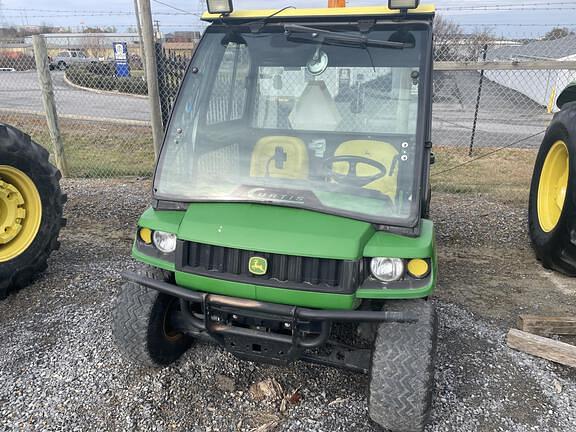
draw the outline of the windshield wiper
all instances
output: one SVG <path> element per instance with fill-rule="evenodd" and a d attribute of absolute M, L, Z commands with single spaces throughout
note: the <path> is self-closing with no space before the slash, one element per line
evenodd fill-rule
<path fill-rule="evenodd" d="M 340 42 L 344 44 L 365 46 L 364 47 L 370 46 L 400 49 L 409 48 L 413 47 L 413 44 L 402 42 L 386 41 L 371 39 L 361 34 L 356 34 L 344 33 L 293 24 L 285 24 L 284 29 L 289 37 L 296 33 L 301 33 L 310 34 L 311 39 L 306 39 L 322 42 Z"/>

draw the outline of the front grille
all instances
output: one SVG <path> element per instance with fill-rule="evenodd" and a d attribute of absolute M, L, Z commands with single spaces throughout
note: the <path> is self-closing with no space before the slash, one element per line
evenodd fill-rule
<path fill-rule="evenodd" d="M 355 290 L 358 284 L 358 278 L 360 267 L 360 261 L 355 261 L 295 256 L 254 251 L 217 246 L 195 242 L 179 241 L 177 266 L 178 270 L 190 273 L 228 280 L 266 286 L 334 292 L 351 292 Z M 265 258 L 269 264 L 265 275 L 255 275 L 249 272 L 249 259 L 255 256 Z"/>

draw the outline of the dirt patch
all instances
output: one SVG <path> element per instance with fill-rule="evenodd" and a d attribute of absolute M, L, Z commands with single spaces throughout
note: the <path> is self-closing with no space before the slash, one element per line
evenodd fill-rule
<path fill-rule="evenodd" d="M 544 269 L 536 259 L 531 249 L 527 232 L 527 218 L 525 206 L 501 202 L 495 198 L 478 195 L 472 197 L 453 194 L 436 194 L 433 199 L 432 218 L 436 221 L 439 259 L 439 286 L 435 295 L 442 300 L 457 303 L 489 319 L 500 320 L 502 325 L 509 326 L 514 325 L 517 316 L 522 313 L 555 315 L 560 314 L 576 315 L 576 280 Z"/>

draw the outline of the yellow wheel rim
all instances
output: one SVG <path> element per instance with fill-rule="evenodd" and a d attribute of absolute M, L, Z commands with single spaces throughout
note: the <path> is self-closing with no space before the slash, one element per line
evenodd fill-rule
<path fill-rule="evenodd" d="M 552 231 L 557 225 L 561 216 L 565 201 L 569 175 L 569 154 L 567 146 L 564 141 L 560 140 L 554 143 L 546 156 L 539 181 L 537 206 L 539 223 L 543 231 L 548 232 Z"/>
<path fill-rule="evenodd" d="M 37 235 L 40 227 L 42 216 L 42 207 L 40 195 L 33 181 L 23 172 L 11 166 L 0 165 L 0 263 L 9 261 L 17 257 L 27 250 Z"/>

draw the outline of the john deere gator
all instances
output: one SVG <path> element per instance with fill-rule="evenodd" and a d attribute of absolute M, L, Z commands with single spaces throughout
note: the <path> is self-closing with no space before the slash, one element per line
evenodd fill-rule
<path fill-rule="evenodd" d="M 203 19 L 210 23 L 194 53 L 172 113 L 154 177 L 152 206 L 140 217 L 132 255 L 145 266 L 140 273 L 127 273 L 114 312 L 114 335 L 121 350 L 137 363 L 160 368 L 175 361 L 198 340 L 213 341 L 242 359 L 280 364 L 301 361 L 348 368 L 369 374 L 369 412 L 372 419 L 386 428 L 399 431 L 422 431 L 431 409 L 437 330 L 435 306 L 428 298 L 436 286 L 437 272 L 433 221 L 428 219 L 431 153 L 432 30 L 434 7 L 418 5 L 418 1 L 391 1 L 389 6 L 347 7 L 335 0 L 332 8 L 233 11 L 229 0 L 212 0 Z"/>

